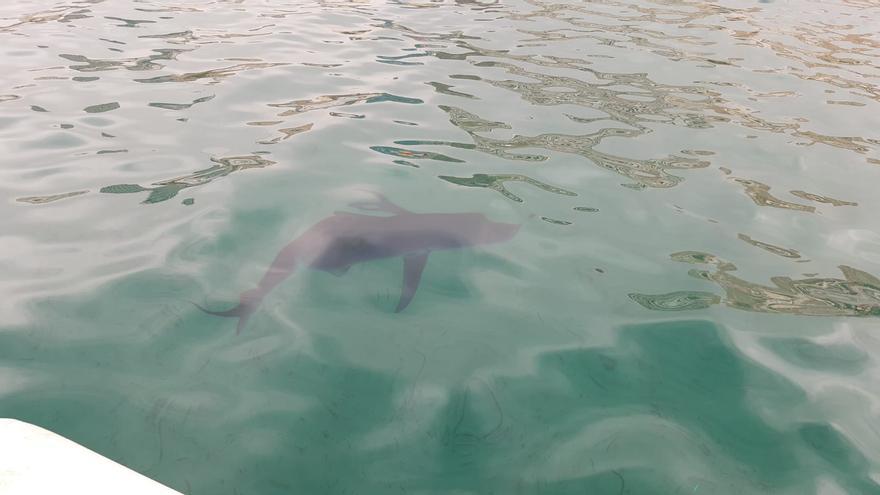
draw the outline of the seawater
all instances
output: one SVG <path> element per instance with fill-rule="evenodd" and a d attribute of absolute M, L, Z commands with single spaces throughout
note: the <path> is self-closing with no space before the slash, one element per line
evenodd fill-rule
<path fill-rule="evenodd" d="M 0 10 L 0 414 L 44 426 L 187 494 L 880 494 L 880 195 L 880 7 L 875 1 L 505 0 L 274 1 L 252 0 L 5 1 Z M 357 264 L 343 275 L 303 269 L 272 291 L 239 335 L 233 321 L 201 312 L 190 302 L 225 309 L 256 284 L 280 249 L 320 220 L 377 194 L 415 213 L 482 213 L 494 221 L 521 224 L 518 235 L 503 244 L 431 253 L 415 300 L 395 314 L 403 267 L 398 257 Z"/>

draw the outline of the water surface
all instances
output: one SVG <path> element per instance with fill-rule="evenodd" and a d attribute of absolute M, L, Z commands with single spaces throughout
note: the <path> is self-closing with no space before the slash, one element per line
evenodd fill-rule
<path fill-rule="evenodd" d="M 797 1 L 607 0 L 557 3 L 536 0 L 376 1 L 143 0 L 50 2 L 31 0 L 0 6 L 3 69 L 0 84 L 0 413 L 49 428 L 187 494 L 589 493 L 828 494 L 880 493 L 880 278 L 880 132 L 880 8 L 871 0 Z M 317 222 L 372 191 L 416 212 L 479 212 L 496 221 L 522 224 L 516 238 L 499 245 L 432 253 L 413 304 L 395 314 L 402 270 L 399 258 L 354 265 L 344 276 L 303 270 L 274 290 L 238 336 L 233 322 L 200 312 L 188 301 L 227 308 L 258 281 L 281 247 Z"/>

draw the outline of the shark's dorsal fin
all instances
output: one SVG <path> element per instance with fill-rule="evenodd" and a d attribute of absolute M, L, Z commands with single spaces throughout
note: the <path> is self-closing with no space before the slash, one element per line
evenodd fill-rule
<path fill-rule="evenodd" d="M 350 263 L 349 265 L 345 265 L 326 270 L 330 273 L 336 276 L 340 276 L 344 275 L 350 270 L 351 266 Z"/>
<path fill-rule="evenodd" d="M 409 214 L 411 212 L 393 203 L 382 195 L 377 193 L 372 193 L 376 196 L 374 199 L 349 203 L 349 206 L 367 211 L 382 211 L 395 214 Z"/>
<path fill-rule="evenodd" d="M 419 285 L 422 274 L 428 258 L 429 252 L 420 252 L 407 255 L 403 258 L 404 262 L 403 280 L 400 298 L 397 306 L 394 312 L 399 312 L 406 308 L 413 298 Z"/>

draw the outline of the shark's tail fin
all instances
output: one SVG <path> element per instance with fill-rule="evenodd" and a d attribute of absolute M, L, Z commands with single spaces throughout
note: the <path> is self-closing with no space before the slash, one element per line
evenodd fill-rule
<path fill-rule="evenodd" d="M 256 308 L 255 306 L 251 304 L 241 303 L 231 309 L 223 311 L 214 311 L 206 308 L 197 303 L 190 301 L 195 307 L 208 314 L 225 317 L 237 317 L 238 319 L 236 334 L 240 334 L 242 330 L 246 325 L 249 318 L 254 312 Z"/>

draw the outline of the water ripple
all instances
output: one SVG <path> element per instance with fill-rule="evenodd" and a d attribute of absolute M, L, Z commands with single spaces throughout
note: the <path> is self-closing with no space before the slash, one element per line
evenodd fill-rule
<path fill-rule="evenodd" d="M 185 493 L 702 493 L 735 494 L 876 493 L 879 460 L 876 320 L 880 307 L 880 246 L 876 219 L 880 156 L 880 7 L 872 0 L 702 2 L 690 0 L 431 0 L 272 2 L 253 0 L 132 1 L 72 0 L 63 2 L 6 2 L 0 9 L 4 78 L 0 85 L 0 219 L 0 396 L 4 413 L 48 427 Z M 381 191 L 409 211 L 440 215 L 471 210 L 521 227 L 512 242 L 433 253 L 420 282 L 419 307 L 398 315 L 387 311 L 401 290 L 400 259 L 363 263 L 339 273 L 309 273 L 284 281 L 241 336 L 222 330 L 187 301 L 228 300 L 259 277 L 285 242 L 354 201 L 362 190 Z"/>
<path fill-rule="evenodd" d="M 197 171 L 191 174 L 171 179 L 152 182 L 153 187 L 145 187 L 135 184 L 118 184 L 102 187 L 99 192 L 113 194 L 127 194 L 145 192 L 150 192 L 143 203 L 147 204 L 163 202 L 173 198 L 181 191 L 188 188 L 203 185 L 217 179 L 238 171 L 254 168 L 263 168 L 277 163 L 256 155 L 215 158 L 210 159 L 217 164 L 208 168 Z"/>
<path fill-rule="evenodd" d="M 868 273 L 846 265 L 839 267 L 845 278 L 819 278 L 813 277 L 801 279 L 779 276 L 770 278 L 773 286 L 762 285 L 742 279 L 731 274 L 737 267 L 710 254 L 697 252 L 682 252 L 671 255 L 674 260 L 691 263 L 715 265 L 715 271 L 692 270 L 688 273 L 696 278 L 714 282 L 725 290 L 725 298 L 711 297 L 707 292 L 678 292 L 654 295 L 635 293 L 630 294 L 630 298 L 648 309 L 677 310 L 699 309 L 713 304 L 722 303 L 732 308 L 746 311 L 814 316 L 852 316 L 857 317 L 880 316 L 880 279 Z"/>

